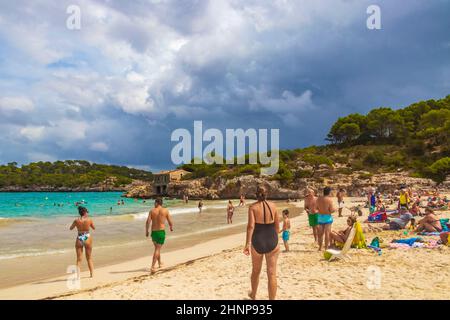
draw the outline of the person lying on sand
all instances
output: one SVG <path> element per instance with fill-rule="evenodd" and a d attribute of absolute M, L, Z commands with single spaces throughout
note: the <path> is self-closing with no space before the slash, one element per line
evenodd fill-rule
<path fill-rule="evenodd" d="M 149 233 L 150 225 L 152 230 L 151 235 L 152 241 L 154 245 L 154 251 L 151 269 L 151 274 L 156 272 L 155 266 L 157 261 L 160 269 L 162 267 L 161 258 L 161 249 L 165 241 L 165 224 L 167 220 L 171 231 L 173 231 L 173 222 L 170 214 L 168 209 L 162 207 L 163 202 L 162 198 L 157 198 L 155 201 L 155 207 L 149 212 L 148 217 L 146 223 L 146 237 L 149 237 Z"/>
<path fill-rule="evenodd" d="M 348 227 L 344 230 L 340 231 L 332 231 L 331 234 L 331 244 L 335 246 L 337 242 L 341 243 L 345 243 L 349 235 L 352 228 L 356 221 L 357 220 L 355 216 L 351 216 L 347 218 L 347 223 Z"/>
<path fill-rule="evenodd" d="M 427 231 L 428 232 L 441 232 L 442 230 L 442 226 L 440 222 L 440 219 L 435 215 L 433 210 L 431 208 L 427 208 L 425 211 L 425 217 L 421 219 L 418 223 L 417 232 Z"/>
<path fill-rule="evenodd" d="M 76 240 L 75 246 L 77 257 L 77 267 L 78 277 L 80 276 L 81 264 L 83 252 L 83 248 L 85 248 L 85 252 L 86 258 L 90 272 L 90 276 L 92 279 L 94 269 L 93 265 L 92 256 L 92 236 L 90 232 L 91 227 L 95 231 L 95 227 L 93 221 L 88 216 L 88 211 L 85 207 L 79 206 L 78 210 L 80 217 L 73 221 L 72 225 L 70 226 L 70 230 L 73 230 L 76 226 L 78 233 Z"/>
<path fill-rule="evenodd" d="M 397 218 L 391 219 L 386 221 L 387 225 L 383 226 L 383 230 L 397 230 L 404 229 L 410 222 L 413 217 L 411 213 L 409 213 L 406 209 L 402 207 L 400 210 L 399 218 Z"/>

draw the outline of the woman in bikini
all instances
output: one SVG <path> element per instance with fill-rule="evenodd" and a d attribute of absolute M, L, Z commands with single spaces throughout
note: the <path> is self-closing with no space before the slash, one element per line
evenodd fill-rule
<path fill-rule="evenodd" d="M 273 301 L 276 297 L 277 287 L 276 268 L 280 249 L 278 245 L 278 233 L 280 232 L 279 219 L 277 209 L 274 203 L 266 201 L 267 195 L 267 190 L 263 187 L 259 186 L 256 192 L 257 202 L 251 205 L 248 212 L 248 220 L 246 242 L 244 250 L 245 255 L 251 255 L 252 259 L 251 290 L 249 293 L 249 297 L 254 300 L 256 297 L 260 274 L 264 257 L 267 265 L 268 285 L 269 299 Z"/>
<path fill-rule="evenodd" d="M 91 278 L 93 277 L 93 273 L 92 250 L 92 237 L 89 232 L 91 228 L 95 231 L 95 227 L 93 221 L 88 216 L 88 210 L 84 207 L 79 206 L 78 209 L 80 217 L 81 218 L 75 219 L 69 229 L 72 230 L 76 227 L 78 232 L 77 238 L 76 239 L 75 246 L 77 257 L 77 264 L 78 276 L 80 275 L 80 271 L 83 252 L 83 248 L 85 248 L 86 261 L 87 260 Z"/>
<path fill-rule="evenodd" d="M 347 227 L 345 230 L 339 231 L 331 231 L 331 244 L 335 246 L 336 246 L 337 243 L 341 243 L 344 244 L 347 240 L 351 230 L 356 222 L 356 217 L 354 216 L 349 216 L 347 219 Z"/>
<path fill-rule="evenodd" d="M 232 224 L 232 219 L 234 212 L 234 207 L 231 200 L 229 200 L 227 208 L 227 224 Z"/>
<path fill-rule="evenodd" d="M 418 223 L 418 225 L 416 231 L 419 232 L 424 232 L 422 231 L 431 232 L 441 232 L 442 230 L 442 226 L 439 218 L 435 215 L 434 211 L 430 208 L 426 208 L 425 213 L 425 217 L 421 219 Z"/>

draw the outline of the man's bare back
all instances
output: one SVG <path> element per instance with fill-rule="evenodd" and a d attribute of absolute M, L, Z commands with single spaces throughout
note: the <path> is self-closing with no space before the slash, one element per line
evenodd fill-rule
<path fill-rule="evenodd" d="M 154 208 L 150 211 L 150 216 L 149 214 L 152 223 L 151 225 L 151 229 L 152 231 L 163 230 L 165 229 L 165 224 L 166 222 L 169 218 L 169 211 L 161 206 Z"/>
<path fill-rule="evenodd" d="M 332 198 L 328 196 L 319 196 L 316 201 L 316 209 L 318 213 L 323 214 L 330 214 L 334 213 L 336 209 L 335 209 Z"/>

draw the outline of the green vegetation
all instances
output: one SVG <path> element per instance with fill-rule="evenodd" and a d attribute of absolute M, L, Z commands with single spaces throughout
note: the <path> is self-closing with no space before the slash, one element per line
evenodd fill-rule
<path fill-rule="evenodd" d="M 0 166 L 0 187 L 7 187 L 14 186 L 18 187 L 37 186 L 44 186 L 74 188 L 79 187 L 91 187 L 103 182 L 109 178 L 113 178 L 114 186 L 117 187 L 131 183 L 133 179 L 137 179 L 149 181 L 153 179 L 152 173 L 142 170 L 134 169 L 123 166 L 108 165 L 91 163 L 81 160 L 66 160 L 68 161 L 44 162 L 31 163 L 20 167 L 15 162 Z"/>
<path fill-rule="evenodd" d="M 323 170 L 320 175 L 328 175 L 326 169 L 343 174 L 351 174 L 356 171 L 364 171 L 369 172 L 360 175 L 362 179 L 368 179 L 375 173 L 402 170 L 409 172 L 412 176 L 431 178 L 437 182 L 442 182 L 449 173 L 450 141 L 450 95 L 443 99 L 423 101 L 411 105 L 405 108 L 396 110 L 386 107 L 371 110 L 367 115 L 353 114 L 339 118 L 332 126 L 326 139 L 331 143 L 325 146 L 313 146 L 302 149 L 286 150 L 280 150 L 280 171 L 271 179 L 277 179 L 284 183 L 289 183 L 297 179 L 306 178 L 321 179 L 316 175 L 319 169 Z M 261 165 L 234 165 L 220 164 L 208 165 L 203 163 L 198 165 L 188 164 L 180 167 L 192 173 L 188 178 L 211 177 L 216 177 L 220 176 L 230 178 L 245 174 L 259 175 Z M 334 168 L 337 163 L 340 168 Z"/>

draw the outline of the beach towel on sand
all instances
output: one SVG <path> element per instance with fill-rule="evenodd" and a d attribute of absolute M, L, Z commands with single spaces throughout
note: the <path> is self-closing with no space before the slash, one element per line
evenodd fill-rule
<path fill-rule="evenodd" d="M 354 248 L 360 249 L 367 248 L 367 246 L 365 242 L 365 237 L 362 228 L 361 224 L 359 222 L 355 222 L 354 226 L 355 230 L 355 236 L 351 247 Z M 344 244 L 340 242 L 336 242 L 336 246 L 339 248 L 343 248 Z"/>
<path fill-rule="evenodd" d="M 386 212 L 378 211 L 369 215 L 368 220 L 370 222 L 384 222 L 387 218 L 387 214 Z"/>
<path fill-rule="evenodd" d="M 365 237 L 362 228 L 361 224 L 359 222 L 355 222 L 354 227 L 356 230 L 355 236 L 352 245 L 352 247 L 360 249 L 365 248 L 367 247 L 365 241 Z"/>

